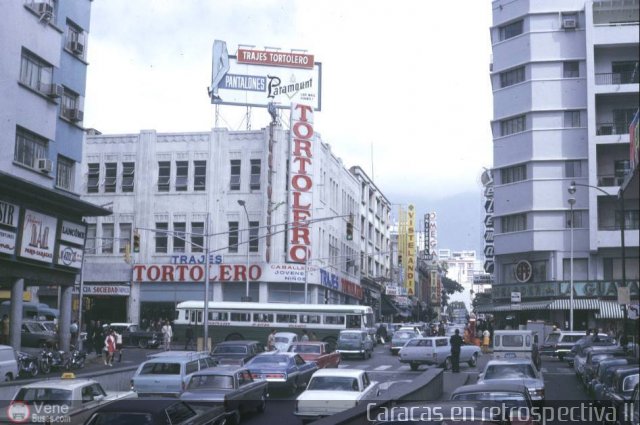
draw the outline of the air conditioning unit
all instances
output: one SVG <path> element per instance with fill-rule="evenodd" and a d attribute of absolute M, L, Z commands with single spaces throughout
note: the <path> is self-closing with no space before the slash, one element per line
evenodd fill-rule
<path fill-rule="evenodd" d="M 46 14 L 51 15 L 53 14 L 53 6 L 48 2 L 37 2 L 39 3 L 34 3 L 35 9 L 41 16 Z"/>
<path fill-rule="evenodd" d="M 82 121 L 83 121 L 83 111 L 80 110 L 76 108 L 74 109 L 70 109 L 66 110 L 66 115 L 70 120 L 75 122 Z"/>
<path fill-rule="evenodd" d="M 37 169 L 42 172 L 49 173 L 52 171 L 52 161 L 49 159 L 44 158 L 40 158 L 38 159 L 37 160 Z"/>
<path fill-rule="evenodd" d="M 46 95 L 51 98 L 58 98 L 62 96 L 64 92 L 64 88 L 60 85 L 56 84 L 50 84 L 46 89 Z"/>
<path fill-rule="evenodd" d="M 564 29 L 574 29 L 577 27 L 577 23 L 575 18 L 563 18 L 562 25 Z"/>
<path fill-rule="evenodd" d="M 78 55 L 82 55 L 84 51 L 84 45 L 81 43 L 77 41 L 73 41 L 70 45 L 70 48 L 73 53 Z"/>

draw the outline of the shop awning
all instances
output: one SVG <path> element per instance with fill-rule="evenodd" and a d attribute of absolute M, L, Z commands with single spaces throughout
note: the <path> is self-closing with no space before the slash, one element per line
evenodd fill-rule
<path fill-rule="evenodd" d="M 573 310 L 599 310 L 601 301 L 597 299 L 573 299 Z M 556 299 L 558 300 L 553 300 L 549 306 L 550 310 L 571 310 L 571 299 Z"/>
<path fill-rule="evenodd" d="M 498 312 L 511 311 L 527 311 L 546 310 L 549 308 L 549 304 L 553 301 L 538 301 L 524 302 L 516 304 L 506 304 L 498 305 L 490 304 L 478 306 L 476 307 L 476 311 L 482 313 Z"/>
<path fill-rule="evenodd" d="M 624 317 L 624 313 L 620 305 L 615 301 L 599 301 L 600 305 L 600 312 L 595 314 L 595 319 L 621 319 Z"/>
<path fill-rule="evenodd" d="M 403 311 L 398 308 L 386 294 L 382 294 L 382 298 L 381 311 L 382 315 L 389 316 L 402 315 Z"/>

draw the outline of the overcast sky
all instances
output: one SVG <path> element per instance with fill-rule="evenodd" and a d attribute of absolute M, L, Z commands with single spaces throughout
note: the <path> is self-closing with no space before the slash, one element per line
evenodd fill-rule
<path fill-rule="evenodd" d="M 349 0 L 97 0 L 93 2 L 88 54 L 89 65 L 84 125 L 106 133 L 136 133 L 143 129 L 171 132 L 209 131 L 214 125 L 214 111 L 206 91 L 211 79 L 211 50 L 214 39 L 226 40 L 231 55 L 240 44 L 309 50 L 322 65 L 322 111 L 316 114 L 315 127 L 346 167 L 358 165 L 372 175 L 376 183 L 392 202 L 410 204 L 417 195 L 439 198 L 480 189 L 479 177 L 483 166 L 490 167 L 493 158 L 489 122 L 493 113 L 489 78 L 491 7 L 490 0 L 409 1 Z M 222 106 L 222 126 L 242 131 L 244 107 Z M 254 129 L 265 127 L 268 120 L 267 110 L 254 107 L 252 125 Z"/>

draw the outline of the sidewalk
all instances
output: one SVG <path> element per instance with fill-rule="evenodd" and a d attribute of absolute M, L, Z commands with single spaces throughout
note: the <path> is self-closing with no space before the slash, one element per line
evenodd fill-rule
<path fill-rule="evenodd" d="M 472 377 L 472 372 L 461 371 L 460 373 L 453 373 L 449 371 L 445 371 L 443 379 L 443 392 L 441 400 L 448 400 L 450 397 L 452 392 L 459 387 L 468 384 Z"/>

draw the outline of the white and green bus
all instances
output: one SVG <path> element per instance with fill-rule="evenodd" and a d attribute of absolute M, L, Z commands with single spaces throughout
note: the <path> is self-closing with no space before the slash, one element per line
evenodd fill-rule
<path fill-rule="evenodd" d="M 357 305 L 261 303 L 250 302 L 208 302 L 208 316 L 209 333 L 214 343 L 229 340 L 255 340 L 266 342 L 270 330 L 295 332 L 302 335 L 302 331 L 306 330 L 310 338 L 327 342 L 334 348 L 340 331 L 346 329 L 357 329 L 366 330 L 374 338 L 376 332 L 372 307 Z M 175 333 L 179 338 L 183 338 L 185 328 L 190 325 L 197 329 L 203 325 L 204 301 L 185 301 L 178 304 L 174 323 Z"/>

